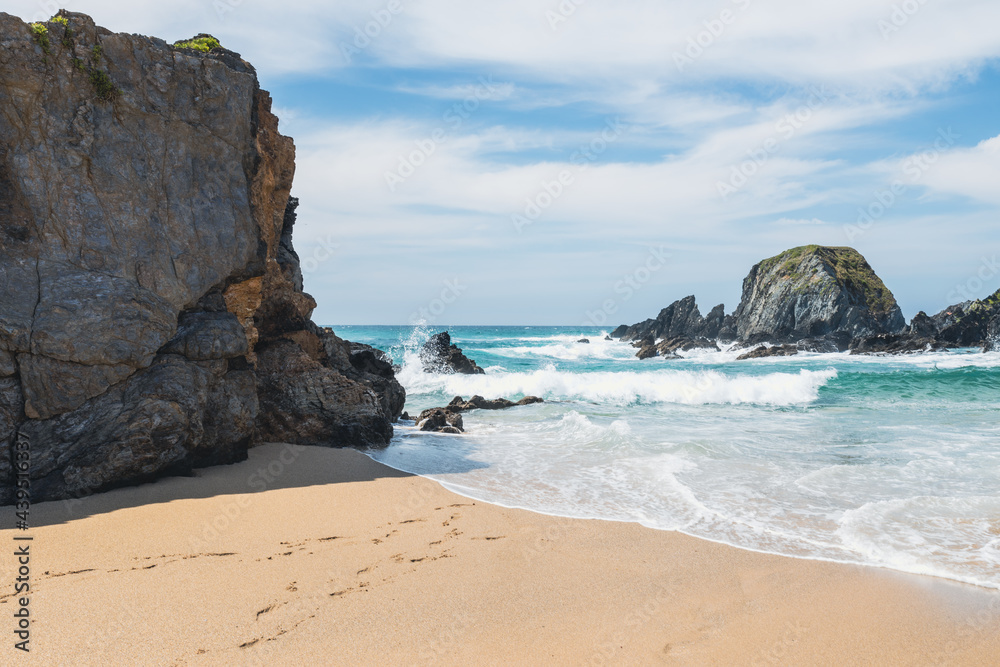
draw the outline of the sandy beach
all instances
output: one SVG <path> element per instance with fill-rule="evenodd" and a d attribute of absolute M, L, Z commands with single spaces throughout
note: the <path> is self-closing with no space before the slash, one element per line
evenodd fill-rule
<path fill-rule="evenodd" d="M 32 639 L 30 656 L 15 652 L 9 631 L 3 664 L 73 665 L 412 664 L 924 665 L 929 664 L 992 665 L 1000 654 L 1000 593 L 937 579 L 868 568 L 764 555 L 631 524 L 558 518 L 493 506 L 455 495 L 434 482 L 388 469 L 354 450 L 268 445 L 252 450 L 248 462 L 200 470 L 193 478 L 173 478 L 75 501 L 44 503 L 32 507 Z M 0 609 L 13 610 L 11 588 L 6 585 Z M 2 569 L 11 581 L 13 557 L 6 557 Z M 14 531 L 3 530 L 4 545 L 13 546 Z"/>

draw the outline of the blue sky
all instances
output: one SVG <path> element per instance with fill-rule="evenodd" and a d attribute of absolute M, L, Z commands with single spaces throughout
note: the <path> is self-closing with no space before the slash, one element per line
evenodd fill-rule
<path fill-rule="evenodd" d="M 430 324 L 620 324 L 646 319 L 677 298 L 696 293 L 703 312 L 723 301 L 730 312 L 738 304 L 742 280 L 754 262 L 801 243 L 851 245 L 862 252 L 896 295 L 907 317 L 1000 289 L 1000 36 L 1000 4 L 992 0 L 847 0 L 837 3 L 767 0 L 597 2 L 590 0 L 449 3 L 442 0 L 327 3 L 196 0 L 161 3 L 65 0 L 65 8 L 89 13 L 108 29 L 178 39 L 209 31 L 254 64 L 298 153 L 295 193 L 302 201 L 295 241 L 306 271 L 306 287 L 320 303 L 314 319 L 327 324 L 405 324 L 422 317 Z M 5 10 L 31 20 L 53 9 L 44 2 L 7 2 Z"/>

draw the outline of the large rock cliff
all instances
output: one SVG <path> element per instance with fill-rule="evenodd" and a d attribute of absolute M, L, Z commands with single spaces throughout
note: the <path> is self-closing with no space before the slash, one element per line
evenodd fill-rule
<path fill-rule="evenodd" d="M 354 348 L 310 321 L 315 302 L 302 291 L 302 276 L 291 241 L 296 201 L 289 197 L 294 169 L 294 142 L 280 134 L 268 93 L 260 89 L 253 66 L 221 47 L 205 52 L 171 45 L 159 39 L 110 32 L 96 26 L 88 16 L 63 11 L 53 22 L 30 25 L 0 12 L 0 502 L 11 502 L 10 448 L 15 436 L 31 443 L 33 500 L 77 496 L 200 466 L 241 460 L 254 441 L 276 438 L 305 444 L 386 445 L 403 404 L 390 366 L 372 349 Z"/>
<path fill-rule="evenodd" d="M 828 338 L 844 350 L 853 338 L 901 332 L 907 324 L 894 297 L 861 254 L 852 248 L 813 246 L 796 247 L 754 265 L 744 282 L 742 300 L 735 314 L 738 340 L 746 345 L 762 342 L 781 343 L 794 342 L 809 338 Z"/>

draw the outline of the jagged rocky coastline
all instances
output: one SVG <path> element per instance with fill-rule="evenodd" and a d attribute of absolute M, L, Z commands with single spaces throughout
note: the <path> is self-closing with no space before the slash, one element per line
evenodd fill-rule
<path fill-rule="evenodd" d="M 891 354 L 966 347 L 981 347 L 986 351 L 1000 348 L 1000 290 L 987 299 L 952 305 L 932 317 L 920 311 L 908 325 L 893 295 L 861 254 L 852 248 L 815 246 L 794 248 L 754 265 L 744 282 L 741 303 L 733 313 L 726 315 L 724 305 L 715 306 L 706 317 L 701 315 L 694 296 L 688 296 L 663 309 L 656 318 L 629 326 L 623 325 L 612 331 L 611 337 L 632 342 L 640 359 L 656 357 L 676 358 L 693 349 L 718 349 L 719 344 L 733 344 L 750 350 L 740 356 L 740 360 L 796 354 L 800 352 L 841 352 L 850 350 L 852 354 Z"/>
<path fill-rule="evenodd" d="M 198 467 L 242 460 L 257 441 L 373 446 L 388 445 L 406 396 L 380 351 L 343 340 L 311 322 L 315 301 L 304 293 L 299 261 L 291 242 L 297 200 L 290 197 L 294 167 L 294 143 L 279 133 L 269 94 L 259 87 L 254 68 L 235 53 L 201 40 L 174 46 L 156 38 L 110 33 L 82 14 L 63 11 L 48 23 L 31 25 L 0 12 L 0 226 L 0 504 L 13 498 L 12 442 L 31 442 L 31 497 L 36 501 L 76 497 Z"/>

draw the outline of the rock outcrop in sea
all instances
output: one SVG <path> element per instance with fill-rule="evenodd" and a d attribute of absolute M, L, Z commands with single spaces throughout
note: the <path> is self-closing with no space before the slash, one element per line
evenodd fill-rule
<path fill-rule="evenodd" d="M 387 361 L 376 350 L 347 343 L 310 321 L 315 301 L 303 292 L 302 275 L 291 241 L 297 201 L 289 196 L 294 172 L 294 143 L 279 133 L 269 94 L 260 88 L 252 65 L 207 38 L 176 47 L 156 38 L 110 33 L 82 14 L 63 11 L 47 23 L 30 25 L 0 12 L 0 314 L 0 503 L 11 503 L 13 483 L 9 449 L 16 438 L 31 443 L 31 488 L 34 501 L 75 497 L 198 467 L 242 460 L 253 443 L 268 440 L 331 445 L 387 445 L 405 396 Z"/>
<path fill-rule="evenodd" d="M 737 343 L 741 347 L 756 347 L 740 356 L 739 360 L 791 355 L 800 352 L 833 352 L 850 350 L 852 354 L 898 354 L 966 347 L 982 347 L 984 351 L 1000 350 L 1000 289 L 989 298 L 952 305 L 933 316 L 920 312 L 907 324 L 893 295 L 859 252 L 850 248 L 809 245 L 792 249 L 756 264 L 744 281 L 742 300 L 735 313 L 725 316 L 724 305 L 717 306 L 703 318 L 692 295 L 665 307 L 656 318 L 629 326 L 621 325 L 612 332 L 610 337 L 633 342 L 640 360 L 653 357 L 678 358 L 690 350 L 715 348 L 716 343 Z"/>
<path fill-rule="evenodd" d="M 828 342 L 844 350 L 854 338 L 901 332 L 907 324 L 894 297 L 861 254 L 851 248 L 815 246 L 804 246 L 789 250 L 756 264 L 744 281 L 742 301 L 735 314 L 737 325 L 737 340 L 748 345 L 764 342 L 777 343 L 791 343 L 809 339 Z"/>
<path fill-rule="evenodd" d="M 705 318 L 701 316 L 693 295 L 667 306 L 656 318 L 630 326 L 620 326 L 611 334 L 618 339 L 637 341 L 640 359 L 658 356 L 671 357 L 692 349 L 715 347 L 716 342 L 737 343 L 742 347 L 754 347 L 766 342 L 778 346 L 747 353 L 744 358 L 793 354 L 799 351 L 827 352 L 848 350 L 852 341 L 875 336 L 900 334 L 906 329 L 906 322 L 894 297 L 861 254 L 851 248 L 812 245 L 792 249 L 754 265 L 744 282 L 741 303 L 734 313 L 727 316 L 723 305 L 716 306 Z"/>
<path fill-rule="evenodd" d="M 904 331 L 895 335 L 884 335 L 858 339 L 851 343 L 851 354 L 898 354 L 938 349 L 982 347 L 985 352 L 995 350 L 1000 342 L 1000 289 L 988 298 L 952 305 L 931 317 L 922 311 L 918 313 Z"/>
<path fill-rule="evenodd" d="M 451 342 L 450 334 L 446 331 L 436 334 L 426 341 L 419 352 L 419 356 L 425 372 L 430 372 L 452 374 L 485 374 L 484 370 L 462 352 L 461 348 Z"/>

